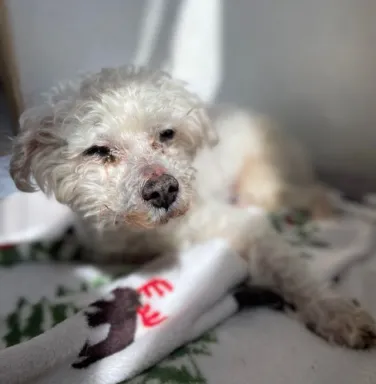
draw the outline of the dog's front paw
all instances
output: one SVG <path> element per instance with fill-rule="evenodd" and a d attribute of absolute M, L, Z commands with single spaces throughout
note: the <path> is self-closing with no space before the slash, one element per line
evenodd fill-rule
<path fill-rule="evenodd" d="M 304 310 L 301 314 L 302 318 L 308 329 L 331 343 L 355 349 L 367 349 L 376 346 L 376 322 L 368 312 L 361 308 L 357 302 L 337 297 L 323 299 L 313 302 L 306 306 Z"/>

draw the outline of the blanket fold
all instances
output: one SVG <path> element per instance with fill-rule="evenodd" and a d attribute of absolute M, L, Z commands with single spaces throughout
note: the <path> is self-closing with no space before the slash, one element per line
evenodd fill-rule
<path fill-rule="evenodd" d="M 101 290 L 102 298 L 50 330 L 28 341 L 6 349 L 0 352 L 0 383 L 16 383 L 33 379 L 35 383 L 51 383 L 87 384 L 105 383 L 112 384 L 131 377 L 159 361 L 179 346 L 197 337 L 229 316 L 237 310 L 237 305 L 228 292 L 247 277 L 247 269 L 245 263 L 220 239 L 172 256 L 176 258 L 167 269 L 162 268 L 169 256 L 159 259 L 127 277 L 115 281 Z M 214 281 L 221 282 L 213 285 Z"/>

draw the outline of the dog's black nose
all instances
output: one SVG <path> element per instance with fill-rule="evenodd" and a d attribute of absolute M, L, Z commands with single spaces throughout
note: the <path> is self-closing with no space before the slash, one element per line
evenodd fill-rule
<path fill-rule="evenodd" d="M 167 209 L 173 204 L 177 197 L 179 189 L 179 184 L 177 180 L 172 176 L 167 174 L 162 175 L 157 177 L 150 178 L 145 184 L 143 188 L 141 193 L 143 199 L 153 205 L 154 207 Z"/>

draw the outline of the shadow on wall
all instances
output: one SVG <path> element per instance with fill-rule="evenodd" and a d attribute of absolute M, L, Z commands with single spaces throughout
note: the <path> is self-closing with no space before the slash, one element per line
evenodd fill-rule
<path fill-rule="evenodd" d="M 376 111 L 375 107 L 376 93 L 376 50 L 373 42 L 376 34 L 376 26 L 373 19 L 376 9 L 376 3 L 363 0 L 355 2 L 351 0 L 319 0 L 315 1 L 287 0 L 283 1 L 269 0 L 235 0 L 236 6 L 231 1 L 224 1 L 223 82 L 217 97 L 218 101 L 233 101 L 276 116 L 283 122 L 285 128 L 300 139 L 309 149 L 316 164 L 323 175 L 342 187 L 359 190 L 376 190 L 376 174 L 373 169 L 376 162 Z"/>

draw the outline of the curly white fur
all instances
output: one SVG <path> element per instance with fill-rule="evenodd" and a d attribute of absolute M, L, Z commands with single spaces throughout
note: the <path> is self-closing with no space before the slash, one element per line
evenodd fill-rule
<path fill-rule="evenodd" d="M 98 260 L 132 260 L 141 261 L 168 251 L 219 236 L 227 238 L 240 255 L 249 261 L 249 271 L 254 280 L 277 291 L 297 309 L 298 316 L 309 326 L 326 339 L 352 347 L 367 347 L 375 341 L 375 325 L 367 313 L 320 284 L 310 272 L 305 262 L 298 257 L 264 223 L 252 221 L 245 210 L 229 204 L 231 198 L 241 205 L 253 203 L 268 209 L 276 209 L 282 205 L 315 210 L 315 205 L 322 206 L 322 191 L 317 185 L 309 162 L 298 145 L 287 139 L 266 120 L 243 111 L 230 111 L 218 113 L 204 106 L 197 97 L 185 89 L 184 85 L 162 72 L 123 67 L 116 69 L 104 69 L 100 73 L 86 75 L 81 80 L 56 89 L 48 97 L 44 104 L 26 111 L 21 118 L 21 131 L 15 142 L 10 171 L 18 188 L 29 192 L 39 188 L 48 194 L 54 194 L 58 201 L 69 206 L 78 216 L 83 241 L 89 250 L 90 256 Z M 176 179 L 179 185 L 179 194 L 169 209 L 155 207 L 142 197 L 142 189 L 151 176 L 157 173 L 168 174 Z M 167 143 L 161 140 L 160 133 L 171 129 L 175 135 Z"/>

